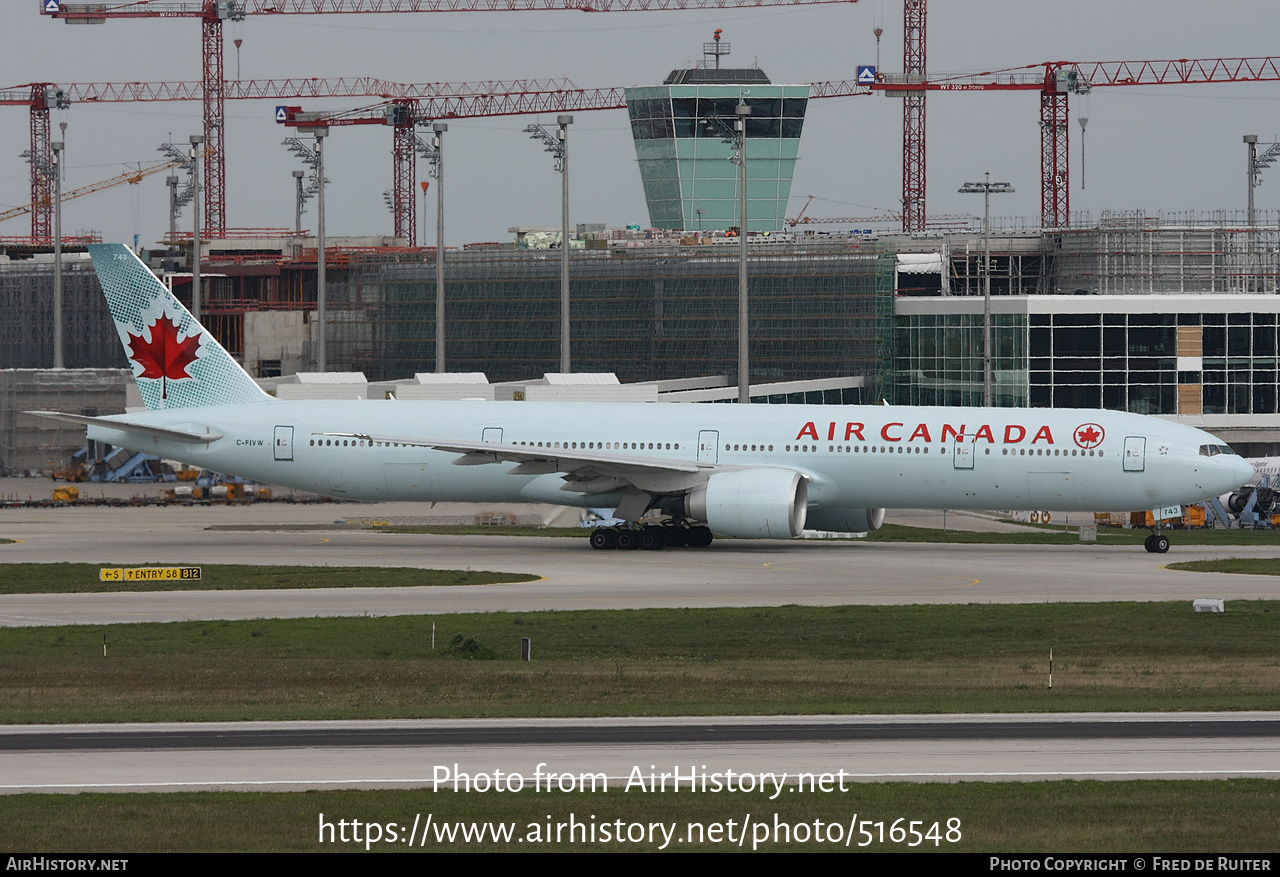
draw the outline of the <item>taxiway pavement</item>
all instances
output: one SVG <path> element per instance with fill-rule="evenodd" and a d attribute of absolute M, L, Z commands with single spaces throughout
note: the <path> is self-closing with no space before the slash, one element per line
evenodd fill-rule
<path fill-rule="evenodd" d="M 583 608 L 601 609 L 732 606 L 1081 601 L 1275 598 L 1280 592 L 1280 581 L 1272 577 L 1181 572 L 1165 568 L 1172 560 L 1275 555 L 1275 548 L 1244 546 L 1209 548 L 1177 545 L 1168 555 L 1150 555 L 1137 547 L 976 545 L 929 543 L 872 543 L 857 539 L 776 541 L 720 540 L 707 549 L 671 549 L 653 552 L 595 552 L 582 540 L 542 537 L 403 535 L 342 524 L 340 519 L 403 517 L 421 505 L 388 504 L 381 506 L 168 507 L 0 510 L 0 534 L 20 541 L 0 546 L 0 562 L 83 562 L 110 565 L 243 563 L 330 566 L 390 566 L 508 571 L 537 574 L 541 580 L 522 584 L 431 588 L 358 588 L 319 590 L 0 595 L 0 626 L 338 615 L 384 615 Z M 952 512 L 953 526 L 966 520 Z"/>

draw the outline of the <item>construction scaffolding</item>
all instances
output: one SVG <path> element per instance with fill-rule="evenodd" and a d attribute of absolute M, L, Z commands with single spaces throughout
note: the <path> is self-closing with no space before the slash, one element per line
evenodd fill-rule
<path fill-rule="evenodd" d="M 85 444 L 84 426 L 72 425 L 24 413 L 33 410 L 48 410 L 92 416 L 124 413 L 126 388 L 132 377 L 129 369 L 68 368 L 64 369 L 0 369 L 0 476 L 48 474 L 64 467 L 70 456 Z"/>
<path fill-rule="evenodd" d="M 1252 227 L 1232 213 L 1150 215 L 1143 212 L 1104 214 L 1093 228 L 1045 233 L 1043 241 L 1047 284 L 1044 292 L 1062 294 L 1241 294 L 1276 293 L 1280 279 L 1280 227 L 1274 217 L 1263 217 Z"/>
<path fill-rule="evenodd" d="M 582 250 L 574 252 L 570 269 L 573 361 L 579 371 L 613 371 L 625 382 L 736 373 L 737 256 L 721 247 L 691 247 Z M 892 370 L 893 257 L 870 250 L 856 253 L 844 241 L 829 246 L 761 245 L 749 260 L 751 356 L 752 380 L 789 380 L 861 375 L 871 380 Z M 445 267 L 447 362 L 449 371 L 483 371 L 496 381 L 523 379 L 556 369 L 559 359 L 559 253 L 549 251 L 475 250 L 447 256 Z M 371 380 L 384 380 L 431 369 L 434 361 L 435 313 L 434 261 L 383 254 L 351 260 L 346 280 L 330 284 L 329 356 L 332 368 L 364 372 Z"/>
<path fill-rule="evenodd" d="M 0 369 L 23 368 L 47 368 L 53 364 L 53 261 L 47 257 L 27 260 L 0 261 Z M 69 256 L 63 262 L 64 363 L 70 369 L 112 367 L 123 368 L 127 365 L 122 348 L 91 263 L 88 259 Z"/>

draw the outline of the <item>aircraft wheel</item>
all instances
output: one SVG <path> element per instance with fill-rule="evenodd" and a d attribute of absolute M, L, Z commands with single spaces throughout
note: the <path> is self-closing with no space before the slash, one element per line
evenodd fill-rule
<path fill-rule="evenodd" d="M 592 548 L 596 550 L 609 550 L 617 548 L 618 542 L 616 531 L 610 528 L 595 528 L 592 532 L 589 539 Z"/>
<path fill-rule="evenodd" d="M 709 527 L 701 526 L 690 528 L 688 536 L 687 543 L 690 547 L 701 548 L 709 546 L 713 540 L 713 535 Z"/>
<path fill-rule="evenodd" d="M 656 527 L 646 527 L 639 531 L 637 540 L 639 548 L 645 550 L 659 550 L 664 547 L 664 543 L 660 528 Z"/>
<path fill-rule="evenodd" d="M 662 528 L 662 539 L 665 547 L 682 547 L 686 545 L 688 541 L 688 532 L 685 528 L 678 526 L 667 526 Z"/>
<path fill-rule="evenodd" d="M 1162 534 L 1153 537 L 1151 550 L 1155 553 L 1167 553 L 1171 545 L 1170 540 Z"/>
<path fill-rule="evenodd" d="M 616 543 L 617 548 L 621 550 L 635 550 L 638 546 L 638 535 L 635 531 L 627 529 L 617 530 Z"/>
<path fill-rule="evenodd" d="M 1145 538 L 1144 545 L 1145 550 L 1149 553 L 1154 553 L 1153 545 L 1154 535 L 1150 535 Z"/>

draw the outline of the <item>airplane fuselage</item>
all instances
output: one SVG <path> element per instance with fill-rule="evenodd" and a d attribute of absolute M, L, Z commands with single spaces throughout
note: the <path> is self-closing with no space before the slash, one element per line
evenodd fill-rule
<path fill-rule="evenodd" d="M 229 474 L 350 499 L 509 502 L 527 501 L 598 507 L 618 502 L 621 494 L 573 492 L 558 472 L 512 474 L 512 461 L 475 464 L 456 452 L 352 436 L 415 436 L 527 447 L 539 456 L 596 452 L 705 463 L 721 469 L 782 468 L 806 475 L 811 526 L 821 524 L 825 510 L 897 507 L 997 508 L 1059 510 L 1136 510 L 1195 501 L 1239 486 L 1238 456 L 1204 456 L 1201 447 L 1218 440 L 1191 427 L 1128 413 L 1085 409 L 988 409 L 923 407 L 520 402 L 320 401 L 280 401 L 141 412 L 119 419 L 223 436 L 206 444 L 127 434 L 98 425 L 90 426 L 89 437 Z M 666 493 L 686 490 L 675 477 Z"/>

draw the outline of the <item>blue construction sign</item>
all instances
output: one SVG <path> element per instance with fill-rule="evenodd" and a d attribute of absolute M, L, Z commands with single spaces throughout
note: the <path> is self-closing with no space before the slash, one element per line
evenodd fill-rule
<path fill-rule="evenodd" d="M 876 67 L 872 65 L 859 65 L 857 68 L 857 82 L 861 85 L 873 85 L 876 81 Z"/>
<path fill-rule="evenodd" d="M 283 123 L 287 121 L 287 106 L 277 106 L 275 109 L 275 121 L 279 123 Z"/>

